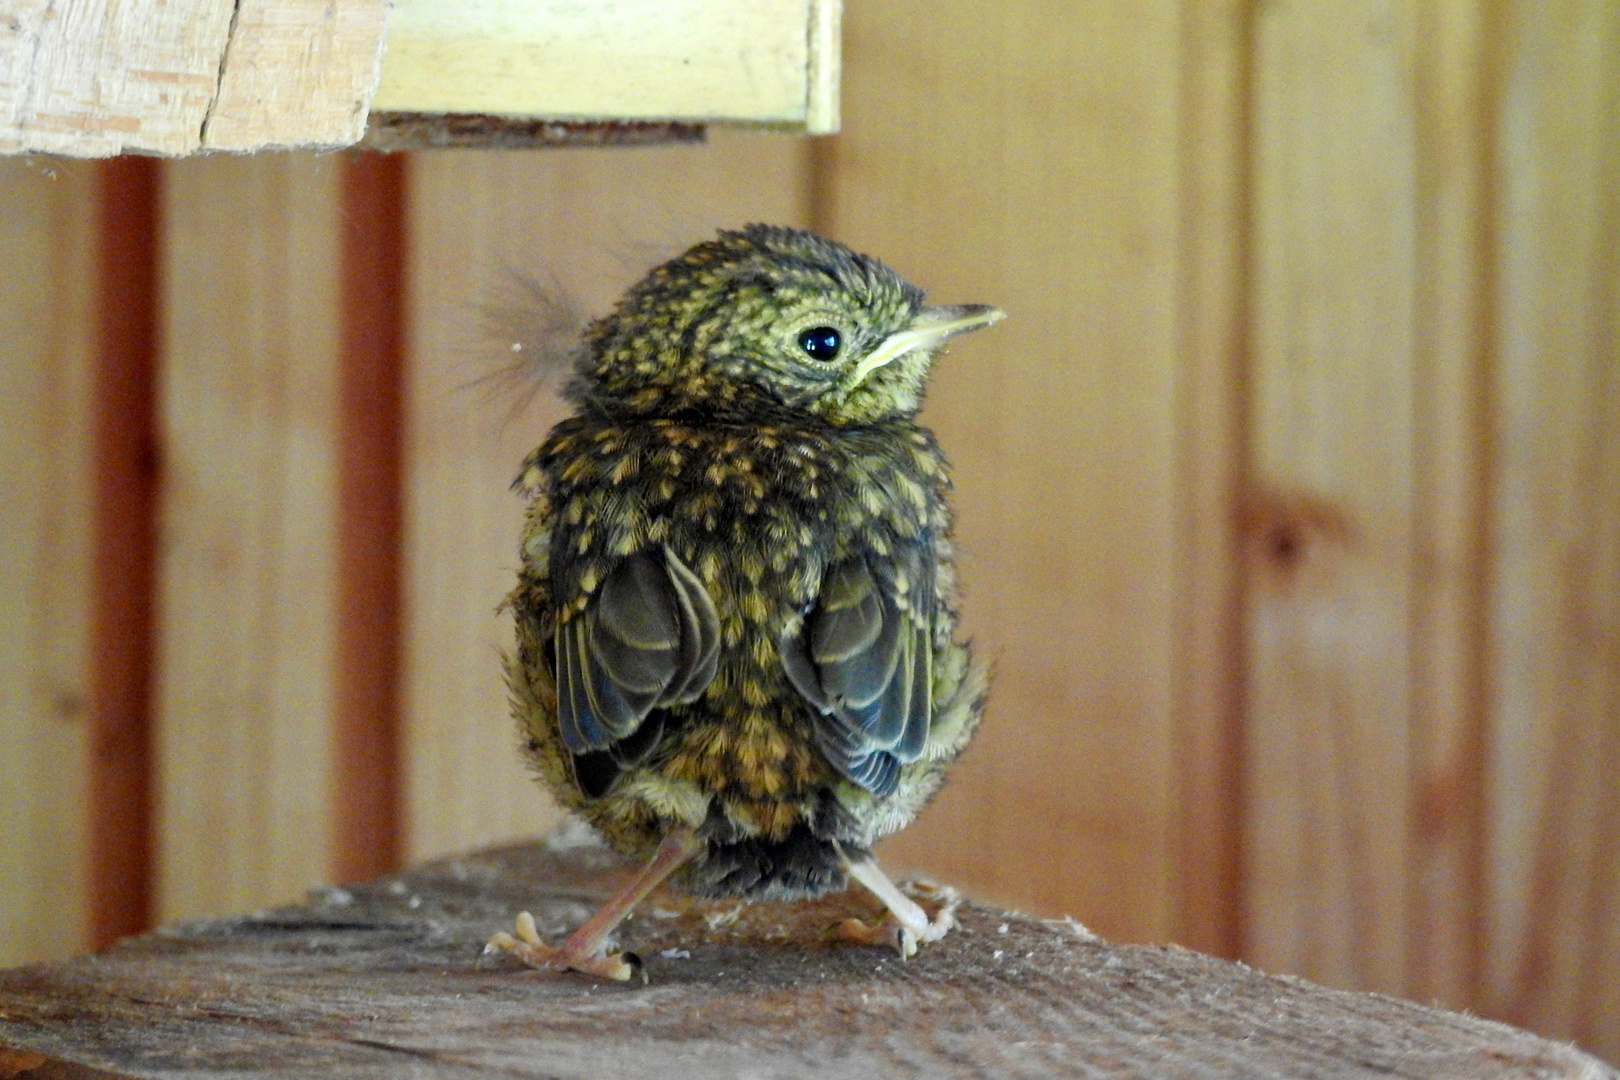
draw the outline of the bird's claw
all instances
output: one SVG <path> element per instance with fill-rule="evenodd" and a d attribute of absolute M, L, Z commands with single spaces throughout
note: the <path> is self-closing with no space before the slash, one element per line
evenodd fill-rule
<path fill-rule="evenodd" d="M 940 940 L 956 925 L 955 912 L 962 902 L 960 894 L 953 888 L 924 881 L 909 882 L 905 891 L 914 897 L 938 905 L 934 914 L 909 923 L 892 910 L 880 923 L 873 925 L 857 918 L 847 919 L 834 929 L 840 940 L 857 944 L 886 945 L 895 949 L 904 960 L 916 954 L 919 945 Z"/>
<path fill-rule="evenodd" d="M 583 953 L 569 949 L 568 942 L 559 947 L 547 945 L 539 935 L 533 916 L 524 910 L 515 919 L 514 933 L 496 932 L 484 947 L 486 952 L 498 951 L 513 955 L 527 965 L 538 969 L 559 971 L 572 970 L 620 981 L 628 981 L 639 973 L 646 982 L 646 976 L 641 960 L 635 953 L 626 951 L 611 954 Z"/>
<path fill-rule="evenodd" d="M 862 945 L 884 945 L 894 948 L 904 958 L 914 955 L 916 949 L 915 935 L 908 933 L 906 929 L 892 914 L 875 925 L 852 917 L 835 926 L 832 932 L 837 939 L 848 943 Z"/>
<path fill-rule="evenodd" d="M 943 927 L 936 936 L 927 940 L 936 940 L 955 925 L 955 913 L 963 901 L 961 894 L 953 887 L 924 879 L 914 879 L 903 883 L 902 890 L 915 899 L 938 905 L 938 910 L 931 921 L 944 923 Z"/>

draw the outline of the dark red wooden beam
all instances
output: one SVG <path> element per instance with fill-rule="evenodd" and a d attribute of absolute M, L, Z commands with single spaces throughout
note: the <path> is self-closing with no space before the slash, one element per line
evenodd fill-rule
<path fill-rule="evenodd" d="M 159 358 L 161 165 L 156 159 L 129 156 L 101 163 L 95 211 L 99 215 L 98 320 L 93 396 L 94 488 L 91 710 L 90 941 L 97 948 L 150 927 L 152 916 L 153 840 L 152 678 L 154 665 L 157 516 L 161 463 L 156 390 Z"/>
<path fill-rule="evenodd" d="M 407 157 L 363 151 L 343 159 L 342 314 L 343 351 L 339 395 L 342 437 L 339 463 L 337 676 L 333 784 L 337 828 L 333 873 L 340 882 L 361 881 L 398 867 L 402 852 L 399 712 L 401 665 L 402 451 Z"/>

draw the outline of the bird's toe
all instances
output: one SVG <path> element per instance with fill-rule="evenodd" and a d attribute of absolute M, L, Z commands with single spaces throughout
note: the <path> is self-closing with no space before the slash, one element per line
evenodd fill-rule
<path fill-rule="evenodd" d="M 569 947 L 567 941 L 560 947 L 547 945 L 539 935 L 532 915 L 525 910 L 516 919 L 513 933 L 496 932 L 485 945 L 485 953 L 502 952 L 513 956 L 528 966 L 541 970 L 562 971 L 571 970 L 619 981 L 628 981 L 639 974 L 645 983 L 646 977 L 641 959 L 635 953 L 627 951 L 607 954 L 581 951 Z"/>

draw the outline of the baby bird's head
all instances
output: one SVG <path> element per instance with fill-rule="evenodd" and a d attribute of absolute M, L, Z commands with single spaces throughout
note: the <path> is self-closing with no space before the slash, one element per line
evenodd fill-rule
<path fill-rule="evenodd" d="M 656 269 L 628 291 L 613 313 L 593 324 L 569 395 L 606 411 L 651 417 L 686 416 L 754 422 L 785 410 L 811 413 L 833 424 L 855 424 L 915 414 L 933 354 L 949 337 L 996 322 L 1004 313 L 985 305 L 928 306 L 923 293 L 880 262 L 807 231 L 757 224 L 698 245 Z"/>

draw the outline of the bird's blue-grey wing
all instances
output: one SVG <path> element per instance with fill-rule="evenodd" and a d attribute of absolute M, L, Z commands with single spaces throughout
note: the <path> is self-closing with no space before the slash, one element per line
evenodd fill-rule
<path fill-rule="evenodd" d="M 628 555 L 613 566 L 583 609 L 559 621 L 552 644 L 558 696 L 557 723 L 565 746 L 580 759 L 605 753 L 620 767 L 643 759 L 656 745 L 662 726 L 662 708 L 696 700 L 712 681 L 719 657 L 719 623 L 712 600 L 696 575 L 670 550 L 660 547 Z"/>
<path fill-rule="evenodd" d="M 917 547 L 907 547 L 894 557 L 878 563 L 859 556 L 832 565 L 823 577 L 819 594 L 799 622 L 789 627 L 780 644 L 784 667 L 791 683 L 816 710 L 816 736 L 822 753 L 845 777 L 879 797 L 892 793 L 898 783 L 900 766 L 918 760 L 926 744 L 932 712 L 932 644 L 933 580 L 930 566 Z"/>

